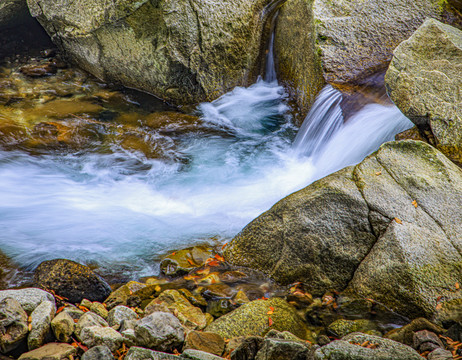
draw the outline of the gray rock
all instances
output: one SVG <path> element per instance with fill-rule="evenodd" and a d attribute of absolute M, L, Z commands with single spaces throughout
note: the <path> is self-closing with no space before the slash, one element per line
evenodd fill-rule
<path fill-rule="evenodd" d="M 132 346 L 129 350 L 124 360 L 179 360 L 184 359 L 183 357 L 156 351 L 153 351 L 148 349 Z"/>
<path fill-rule="evenodd" d="M 125 306 L 116 306 L 116 307 L 109 311 L 109 313 L 107 319 L 108 324 L 116 330 L 119 330 L 120 327 L 122 322 L 128 320 L 136 320 L 137 318 L 137 314 L 131 309 Z"/>
<path fill-rule="evenodd" d="M 354 333 L 348 335 L 341 340 L 334 341 L 323 347 L 315 351 L 314 355 L 314 359 L 319 360 L 368 360 L 372 359 L 377 360 L 421 360 L 421 356 L 415 350 L 408 346 L 391 340 L 375 336 L 358 333 Z M 377 346 L 376 348 L 369 348 L 360 346 L 366 341 Z"/>
<path fill-rule="evenodd" d="M 81 316 L 81 317 L 75 326 L 75 332 L 76 336 L 80 339 L 80 334 L 83 329 L 89 327 L 98 326 L 103 327 L 107 327 L 109 326 L 107 322 L 101 317 L 98 315 L 91 312 L 88 312 Z"/>
<path fill-rule="evenodd" d="M 267 300 L 255 300 L 242 306 L 231 312 L 217 319 L 206 328 L 206 331 L 214 332 L 228 339 L 240 336 L 263 336 L 269 331 L 273 329 L 281 331 L 288 331 L 302 339 L 306 339 L 311 335 L 303 320 L 297 313 L 295 309 L 283 299 L 279 298 L 272 298 Z M 267 314 L 271 306 L 275 309 L 271 317 Z M 269 316 L 273 320 L 270 325 Z"/>
<path fill-rule="evenodd" d="M 155 312 L 138 321 L 135 327 L 135 334 L 137 339 L 138 345 L 162 351 L 166 351 L 180 348 L 184 341 L 184 331 L 178 319 L 173 314 L 162 312 Z"/>
<path fill-rule="evenodd" d="M 63 311 L 64 312 L 68 314 L 75 320 L 79 320 L 84 313 L 83 311 L 78 308 L 74 306 L 68 306 L 64 308 Z"/>
<path fill-rule="evenodd" d="M 451 352 L 447 350 L 441 349 L 443 348 L 438 348 L 428 354 L 427 359 L 430 360 L 452 360 L 453 358 L 453 356 Z"/>
<path fill-rule="evenodd" d="M 303 360 L 311 358 L 313 354 L 315 349 L 306 343 L 304 344 L 300 342 L 282 339 L 270 338 L 266 338 L 256 356 L 255 360 Z"/>
<path fill-rule="evenodd" d="M 413 339 L 413 348 L 422 353 L 428 351 L 432 351 L 438 348 L 444 348 L 444 345 L 436 334 L 427 330 L 422 330 L 415 333 Z"/>
<path fill-rule="evenodd" d="M 409 39 L 401 43 L 394 51 L 394 56 L 386 75 L 386 86 L 392 100 L 408 118 L 416 124 L 422 135 L 456 163 L 462 164 L 462 100 L 459 95 L 462 84 L 462 31 L 433 19 L 428 19 Z"/>
<path fill-rule="evenodd" d="M 267 18 L 272 15 L 270 0 L 227 0 L 219 2 L 197 1 L 136 1 L 120 0 L 116 2 L 97 1 L 74 4 L 63 0 L 29 0 L 28 4 L 32 14 L 39 20 L 54 41 L 69 58 L 91 73 L 108 81 L 120 83 L 126 86 L 146 91 L 171 102 L 179 104 L 194 103 L 215 98 L 238 85 L 247 85 L 256 79 L 259 62 L 263 28 Z"/>
<path fill-rule="evenodd" d="M 73 356 L 77 354 L 77 349 L 69 344 L 57 343 L 49 343 L 39 348 L 25 353 L 20 356 L 18 360 L 66 360 Z"/>
<path fill-rule="evenodd" d="M 183 358 L 195 360 L 222 360 L 223 358 L 203 351 L 191 349 L 187 349 L 181 354 Z"/>
<path fill-rule="evenodd" d="M 111 351 L 115 351 L 121 347 L 123 342 L 123 338 L 121 334 L 112 328 L 110 327 L 102 327 L 97 325 L 97 326 L 84 327 L 80 333 L 80 338 L 83 343 L 90 348 L 95 346 L 102 345 L 106 345 Z"/>
<path fill-rule="evenodd" d="M 439 0 L 374 0 L 356 1 L 336 0 L 287 0 L 281 8 L 276 27 L 275 55 L 279 79 L 295 97 L 304 117 L 322 83 L 322 75 L 330 83 L 349 84 L 362 82 L 373 73 L 385 70 L 392 57 L 392 52 L 400 42 L 407 39 L 423 22 L 428 17 L 453 22 L 457 22 L 457 15 L 452 12 Z"/>
<path fill-rule="evenodd" d="M 51 327 L 56 338 L 60 342 L 70 342 L 71 338 L 75 328 L 75 324 L 74 320 L 69 313 L 63 311 L 56 315 L 51 322 Z"/>
<path fill-rule="evenodd" d="M 27 335 L 28 329 L 27 315 L 18 301 L 12 298 L 4 298 L 0 300 L 0 350 L 2 353 L 6 353 L 16 348 Z"/>
<path fill-rule="evenodd" d="M 258 352 L 264 340 L 262 337 L 254 336 L 249 336 L 251 337 L 242 338 L 242 341 L 231 351 L 230 356 L 231 360 L 240 360 L 255 359 L 256 355 Z M 230 343 L 233 341 L 231 339 Z M 238 338 L 233 338 L 236 339 Z"/>
<path fill-rule="evenodd" d="M 353 293 L 376 300 L 390 308 L 410 317 L 431 316 L 435 311 L 437 297 L 442 296 L 451 300 L 458 295 L 452 290 L 462 275 L 460 264 L 462 260 L 462 209 L 462 171 L 436 149 L 421 141 L 388 142 L 356 166 L 346 168 L 314 183 L 282 200 L 252 222 L 225 248 L 224 257 L 231 263 L 261 270 L 279 282 L 287 284 L 298 281 L 306 283 L 310 292 L 318 296 L 331 289 L 341 291 L 348 287 Z"/>
<path fill-rule="evenodd" d="M 42 262 L 35 271 L 34 276 L 35 285 L 40 288 L 53 290 L 58 295 L 68 298 L 69 302 L 74 303 L 80 303 L 84 298 L 93 301 L 103 301 L 111 294 L 111 289 L 105 280 L 88 267 L 67 259 L 56 259 Z M 63 6 L 62 9 L 68 8 L 68 6 Z"/>
<path fill-rule="evenodd" d="M 128 330 L 134 330 L 137 322 L 137 320 L 123 320 L 120 324 L 119 332 L 122 332 Z"/>
<path fill-rule="evenodd" d="M 46 301 L 53 302 L 55 301 L 53 295 L 43 290 L 36 288 L 24 288 L 26 289 L 12 290 L 6 290 L 0 291 L 0 300 L 8 297 L 13 298 L 19 302 L 24 310 L 28 313 L 32 313 L 35 309 L 42 301 Z"/>
<path fill-rule="evenodd" d="M 49 332 L 50 332 L 51 322 L 56 312 L 55 302 L 43 301 L 40 305 L 35 308 L 31 315 L 31 328 L 30 332 L 28 336 L 28 346 L 29 350 L 32 350 L 38 348 L 43 345 L 46 337 Z"/>
<path fill-rule="evenodd" d="M 97 346 L 93 347 L 87 351 L 82 355 L 81 360 L 113 360 L 115 359 L 113 355 L 108 347 L 104 345 L 99 345 L 101 346 Z"/>
<path fill-rule="evenodd" d="M 100 316 L 104 319 L 107 320 L 108 315 L 108 311 L 104 306 L 104 305 L 98 302 L 93 302 L 90 307 L 89 310 L 95 313 Z"/>

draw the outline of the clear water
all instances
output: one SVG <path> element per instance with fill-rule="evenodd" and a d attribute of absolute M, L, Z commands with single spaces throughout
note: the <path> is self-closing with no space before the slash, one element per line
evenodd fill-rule
<path fill-rule="evenodd" d="M 21 265 L 31 269 L 46 259 L 67 258 L 86 263 L 96 262 L 106 269 L 125 269 L 134 277 L 156 273 L 156 256 L 167 250 L 210 240 L 231 238 L 250 221 L 285 196 L 332 172 L 359 161 L 397 133 L 411 127 L 411 123 L 394 106 L 368 105 L 344 124 L 337 108 L 339 95 L 332 87 L 322 92 L 294 142 L 297 129 L 291 124 L 284 90 L 275 82 L 260 81 L 247 88 L 237 88 L 214 102 L 200 105 L 198 109 L 207 126 L 220 132 L 199 135 L 193 133 L 182 136 L 177 150 L 188 162 L 170 162 L 146 159 L 134 153 L 119 151 L 111 154 L 85 153 L 33 156 L 20 152 L 0 152 L 0 249 Z"/>

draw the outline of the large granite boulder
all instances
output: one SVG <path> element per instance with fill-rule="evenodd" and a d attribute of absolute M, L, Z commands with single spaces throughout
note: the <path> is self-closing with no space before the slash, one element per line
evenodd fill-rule
<path fill-rule="evenodd" d="M 281 9 L 276 28 L 275 55 L 279 78 L 295 97 L 304 117 L 322 83 L 322 74 L 327 82 L 339 84 L 352 83 L 361 84 L 372 74 L 378 71 L 384 71 L 392 57 L 392 53 L 398 44 L 409 37 L 423 22 L 427 16 L 453 23 L 458 21 L 451 8 L 439 0 L 310 0 L 288 0 Z"/>
<path fill-rule="evenodd" d="M 53 0 L 27 0 L 32 15 L 36 17 L 59 47 L 73 61 L 86 70 L 100 78 L 149 92 L 168 101 L 179 104 L 192 103 L 213 99 L 238 85 L 245 85 L 254 81 L 258 74 L 263 30 L 267 17 L 271 15 L 272 0 L 225 0 L 220 2 L 200 0 L 182 1 L 150 0 L 119 0 L 110 2 L 102 0 L 85 1 Z"/>
<path fill-rule="evenodd" d="M 449 299 L 460 296 L 455 288 L 462 275 L 462 207 L 462 171 L 441 153 L 426 143 L 413 141 L 389 142 L 356 166 L 349 167 L 320 180 L 282 200 L 247 226 L 225 249 L 225 258 L 233 264 L 247 266 L 263 271 L 279 282 L 286 284 L 302 280 L 313 294 L 319 295 L 328 290 L 350 290 L 366 297 L 374 299 L 410 317 L 434 314 L 439 295 Z"/>
<path fill-rule="evenodd" d="M 390 97 L 405 115 L 417 125 L 421 134 L 451 159 L 459 164 L 462 164 L 462 37 L 462 31 L 433 19 L 428 19 L 409 39 L 403 42 L 395 49 L 393 59 L 386 74 L 386 84 Z"/>

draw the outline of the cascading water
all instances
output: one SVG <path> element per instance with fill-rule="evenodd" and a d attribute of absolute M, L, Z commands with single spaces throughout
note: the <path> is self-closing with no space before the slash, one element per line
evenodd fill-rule
<path fill-rule="evenodd" d="M 250 221 L 283 197 L 332 172 L 359 161 L 397 133 L 411 127 L 411 123 L 393 106 L 367 105 L 344 124 L 340 106 L 341 94 L 329 86 L 322 91 L 294 141 L 296 129 L 291 123 L 284 89 L 277 84 L 271 50 L 265 79 L 247 88 L 237 88 L 213 102 L 200 105 L 198 111 L 206 127 L 213 131 L 207 134 L 187 133 L 180 137 L 175 151 L 179 160 L 175 162 L 148 159 L 132 152 L 116 150 L 112 153 L 85 152 L 34 156 L 18 151 L 0 151 L 0 249 L 21 265 L 32 268 L 47 259 L 62 257 L 88 263 L 96 260 L 103 268 L 120 270 L 122 265 L 128 265 L 128 272 L 134 277 L 156 273 L 155 256 L 167 250 L 209 240 L 213 237 L 230 238 Z"/>

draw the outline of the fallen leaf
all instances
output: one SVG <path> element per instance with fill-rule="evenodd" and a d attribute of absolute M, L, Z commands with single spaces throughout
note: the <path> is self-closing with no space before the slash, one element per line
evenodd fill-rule
<path fill-rule="evenodd" d="M 456 291 L 457 290 L 461 289 L 460 288 L 460 285 L 457 281 L 455 284 Z"/>
<path fill-rule="evenodd" d="M 31 331 L 32 329 L 32 323 L 29 323 L 28 326 L 28 330 Z"/>
<path fill-rule="evenodd" d="M 397 222 L 395 223 L 402 224 L 402 220 L 400 220 L 400 219 L 395 217 L 394 220 Z"/>
<path fill-rule="evenodd" d="M 56 315 L 62 311 L 66 306 L 62 306 L 58 308 L 56 312 Z"/>
<path fill-rule="evenodd" d="M 274 312 L 271 310 L 270 309 L 267 313 L 267 315 L 272 315 Z"/>
<path fill-rule="evenodd" d="M 442 308 L 442 304 L 440 303 L 438 303 L 435 308 L 436 310 L 440 310 Z"/>
<path fill-rule="evenodd" d="M 221 249 L 223 252 L 224 249 L 228 244 L 229 243 L 226 243 L 222 245 Z"/>
<path fill-rule="evenodd" d="M 268 321 L 269 319 L 269 326 L 271 327 L 273 324 L 273 320 L 269 317 Z"/>
<path fill-rule="evenodd" d="M 382 174 L 382 171 L 379 171 L 374 174 L 377 176 L 378 176 Z"/>
<path fill-rule="evenodd" d="M 193 266 L 197 266 L 196 265 L 191 259 L 187 259 L 188 263 Z"/>
<path fill-rule="evenodd" d="M 412 202 L 412 206 L 413 204 L 416 209 L 418 206 L 417 201 L 415 200 L 413 201 Z"/>
<path fill-rule="evenodd" d="M 161 287 L 158 285 L 156 285 L 154 289 L 155 289 L 156 292 L 160 292 L 161 291 Z"/>
<path fill-rule="evenodd" d="M 217 261 L 224 262 L 224 258 L 221 256 L 217 254 L 215 254 L 215 258 Z"/>

